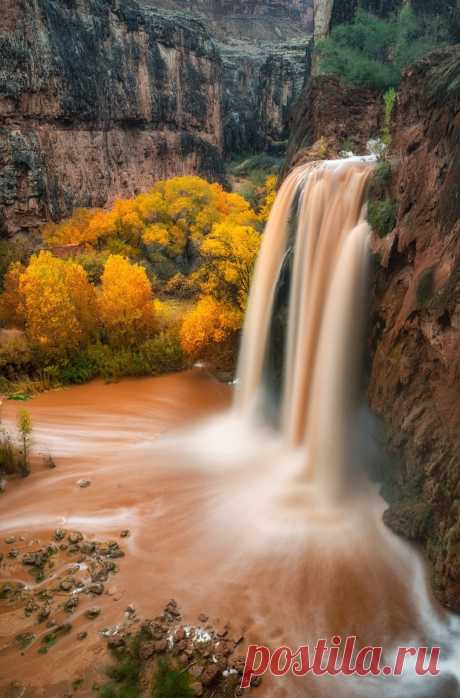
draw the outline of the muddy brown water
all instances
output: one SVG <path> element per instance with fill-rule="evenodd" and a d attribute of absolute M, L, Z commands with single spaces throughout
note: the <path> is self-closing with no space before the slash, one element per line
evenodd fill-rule
<path fill-rule="evenodd" d="M 11 482 L 1 501 L 1 551 L 8 552 L 3 539 L 15 535 L 18 548 L 35 549 L 50 538 L 57 527 L 80 531 L 93 540 L 118 539 L 127 556 L 118 562 L 120 572 L 110 578 L 104 595 L 95 599 L 84 598 L 71 618 L 61 611 L 54 616 L 58 622 L 73 622 L 72 632 L 50 649 L 46 657 L 37 653 L 40 637 L 46 630 L 18 609 L 3 605 L 0 620 L 0 686 L 2 691 L 14 680 L 27 687 L 24 696 L 64 696 L 75 679 L 85 679 L 76 695 L 92 695 L 91 685 L 102 678 L 107 655 L 100 631 L 124 622 L 126 606 L 133 604 L 140 618 L 156 616 L 172 596 L 178 601 L 186 621 L 194 624 L 203 612 L 217 628 L 230 620 L 233 629 L 252 641 L 295 646 L 334 634 L 356 634 L 363 642 L 382 643 L 422 624 L 419 608 L 407 592 L 404 575 L 423 574 L 414 552 L 401 554 L 400 543 L 380 526 L 381 503 L 363 494 L 362 507 L 344 501 L 333 513 L 296 485 L 294 462 L 283 462 L 284 446 L 268 430 L 255 439 L 228 410 L 232 390 L 199 371 L 151 379 L 129 380 L 107 386 L 100 382 L 44 394 L 26 404 L 34 421 L 34 472 L 28 479 Z M 299 679 L 266 680 L 256 694 L 263 696 L 304 696 L 307 684 L 309 696 L 358 696 L 354 686 L 331 687 L 327 678 L 312 686 Z M 28 579 L 19 563 L 1 563 L 2 579 Z M 38 639 L 21 654 L 13 638 L 23 632 L 33 632 Z M 19 405 L 8 401 L 3 410 L 4 423 L 12 425 Z M 89 621 L 84 616 L 85 608 L 96 604 L 103 610 L 99 618 Z M 39 454 L 51 453 L 58 464 L 55 470 L 46 469 Z M 78 643 L 76 633 L 87 630 L 87 640 Z M 83 490 L 77 484 L 82 477 L 92 484 Z M 130 538 L 120 539 L 120 531 L 130 529 Z"/>

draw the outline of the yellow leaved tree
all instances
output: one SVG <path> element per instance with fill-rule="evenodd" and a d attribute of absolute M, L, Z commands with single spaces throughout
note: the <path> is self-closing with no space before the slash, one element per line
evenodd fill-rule
<path fill-rule="evenodd" d="M 205 259 L 205 263 L 197 274 L 201 280 L 201 286 L 204 294 L 211 294 L 227 303 L 231 303 L 241 310 L 245 310 L 247 302 L 253 270 L 261 242 L 261 236 L 253 227 L 233 224 L 229 221 L 214 225 L 211 233 L 202 241 L 201 252 Z"/>
<path fill-rule="evenodd" d="M 211 361 L 223 368 L 227 368 L 232 364 L 235 353 L 235 344 L 238 331 L 241 327 L 243 318 L 241 311 L 229 304 L 221 302 L 210 296 L 203 296 L 191 310 L 185 314 L 180 333 L 181 344 L 184 352 L 195 359 L 200 358 Z"/>
<path fill-rule="evenodd" d="M 84 270 L 79 264 L 57 258 L 48 252 L 42 252 L 32 258 L 26 270 L 19 277 L 19 291 L 27 336 L 31 344 L 46 360 L 60 360 L 71 354 L 89 340 L 96 326 L 95 295 Z"/>
<path fill-rule="evenodd" d="M 258 211 L 260 220 L 264 223 L 267 222 L 276 197 L 277 192 L 276 188 L 277 182 L 277 178 L 275 175 L 271 175 L 266 179 L 264 184 L 260 193 L 261 197 L 261 203 Z"/>
<path fill-rule="evenodd" d="M 106 261 L 97 298 L 97 302 L 100 321 L 110 343 L 116 346 L 132 346 L 140 343 L 152 335 L 155 328 L 155 310 L 152 287 L 145 270 L 142 266 L 130 263 L 127 259 L 119 255 L 111 255 Z"/>

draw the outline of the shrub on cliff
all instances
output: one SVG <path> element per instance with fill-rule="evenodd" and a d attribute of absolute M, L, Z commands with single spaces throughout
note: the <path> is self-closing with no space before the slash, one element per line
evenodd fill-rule
<path fill-rule="evenodd" d="M 319 43 L 320 68 L 323 73 L 336 75 L 345 82 L 352 84 L 383 90 L 398 86 L 403 69 L 435 48 L 448 43 L 449 33 L 445 22 L 437 15 L 416 15 L 410 7 L 404 6 L 399 13 L 383 19 L 360 9 L 351 23 L 339 25 L 332 29 L 331 36 Z"/>

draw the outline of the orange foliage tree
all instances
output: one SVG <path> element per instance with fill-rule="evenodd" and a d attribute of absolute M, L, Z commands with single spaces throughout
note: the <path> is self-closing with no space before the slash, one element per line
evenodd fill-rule
<path fill-rule="evenodd" d="M 20 275 L 19 288 L 27 336 L 31 344 L 48 360 L 60 360 L 75 351 L 90 339 L 96 325 L 95 298 L 94 290 L 90 284 L 83 268 L 74 262 L 58 259 L 48 252 L 42 252 L 32 258 L 26 270 Z"/>
<path fill-rule="evenodd" d="M 214 363 L 219 363 L 226 367 L 232 361 L 234 353 L 234 343 L 237 331 L 241 328 L 242 320 L 242 312 L 228 303 L 221 302 L 210 296 L 203 296 L 191 310 L 185 314 L 180 333 L 181 343 L 184 352 L 194 358 L 212 359 Z"/>
<path fill-rule="evenodd" d="M 116 346 L 131 346 L 139 343 L 151 336 L 155 328 L 155 311 L 152 288 L 145 270 L 142 266 L 130 263 L 127 259 L 119 255 L 110 255 L 105 265 L 97 300 L 100 321 L 110 342 Z"/>
<path fill-rule="evenodd" d="M 205 263 L 197 274 L 201 279 L 201 286 L 204 293 L 213 295 L 227 303 L 231 303 L 241 310 L 245 311 L 253 271 L 262 236 L 251 226 L 236 225 L 226 221 L 214 226 L 212 232 L 204 240 L 200 249 L 205 259 Z"/>
<path fill-rule="evenodd" d="M 25 320 L 23 301 L 20 291 L 20 279 L 26 268 L 19 262 L 15 262 L 9 267 L 4 279 L 4 290 L 0 297 L 0 323 L 7 326 L 12 326 L 23 329 Z"/>

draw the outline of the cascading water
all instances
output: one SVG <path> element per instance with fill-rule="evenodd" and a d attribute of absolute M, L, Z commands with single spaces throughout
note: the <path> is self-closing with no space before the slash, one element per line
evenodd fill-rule
<path fill-rule="evenodd" d="M 186 430 L 158 436 L 173 425 L 226 403 L 225 389 L 199 374 L 167 376 L 106 386 L 95 384 L 45 394 L 29 403 L 35 426 L 36 448 L 52 452 L 60 467 L 50 472 L 39 471 L 2 501 L 1 531 L 36 541 L 58 527 L 79 528 L 91 536 L 117 537 L 123 527 L 131 531 L 113 592 L 100 598 L 105 626 L 118 624 L 128 603 L 134 602 L 140 616 L 155 617 L 168 598 L 175 597 L 191 622 L 203 611 L 212 619 L 227 620 L 249 640 L 274 647 L 313 645 L 321 638 L 356 636 L 359 644 L 383 647 L 390 665 L 396 647 L 442 646 L 441 677 L 417 677 L 409 668 L 401 677 L 266 677 L 255 695 L 268 698 L 459 698 L 460 621 L 439 609 L 431 597 L 419 552 L 392 534 L 382 523 L 384 504 L 365 476 L 366 456 L 363 437 L 362 361 L 365 316 L 367 248 L 370 232 L 364 218 L 366 184 L 372 168 L 368 159 L 357 159 L 306 166 L 294 171 L 283 184 L 266 230 L 249 303 L 241 354 L 235 407 Z M 73 635 L 61 639 L 45 664 L 33 643 L 22 657 L 4 640 L 17 620 L 12 609 L 8 631 L 0 635 L 7 677 L 21 676 L 39 689 L 36 695 L 59 696 L 71 670 L 83 674 Z M 89 657 L 100 651 L 100 639 L 94 631 L 85 643 Z M 82 477 L 92 482 L 83 492 L 75 484 Z"/>
<path fill-rule="evenodd" d="M 269 411 L 278 413 L 278 422 L 288 446 L 306 448 L 306 478 L 323 483 L 329 492 L 345 485 L 350 425 L 356 412 L 362 352 L 369 227 L 365 221 L 363 208 L 366 186 L 371 170 L 370 158 L 357 158 L 320 164 L 309 164 L 292 172 L 281 188 L 266 230 L 250 297 L 242 344 L 238 374 L 237 405 L 244 409 L 260 409 L 268 401 L 277 402 Z M 280 296 L 282 297 L 284 322 L 273 325 L 280 312 Z"/>

